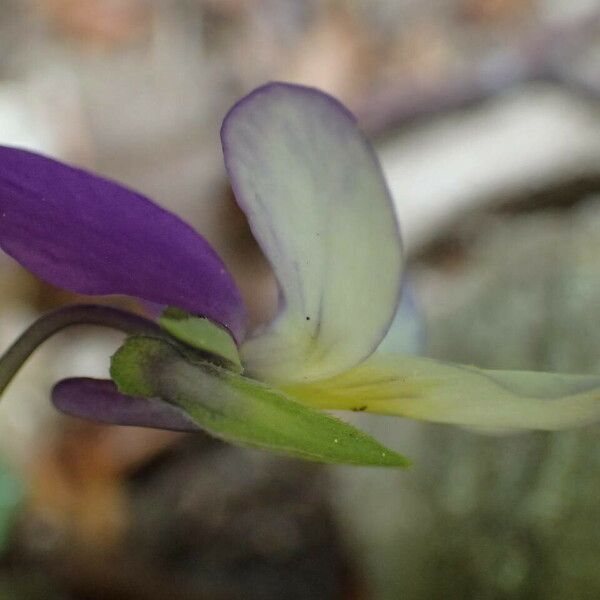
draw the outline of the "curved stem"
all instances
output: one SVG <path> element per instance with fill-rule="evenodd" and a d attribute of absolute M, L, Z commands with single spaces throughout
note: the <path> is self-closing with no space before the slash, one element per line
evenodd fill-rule
<path fill-rule="evenodd" d="M 0 359 L 0 396 L 24 363 L 37 347 L 54 334 L 65 328 L 76 325 L 91 325 L 108 327 L 122 331 L 128 334 L 139 334 L 165 337 L 159 326 L 150 320 L 126 311 L 106 306 L 81 304 L 63 307 L 43 316 L 31 325 L 9 348 Z"/>

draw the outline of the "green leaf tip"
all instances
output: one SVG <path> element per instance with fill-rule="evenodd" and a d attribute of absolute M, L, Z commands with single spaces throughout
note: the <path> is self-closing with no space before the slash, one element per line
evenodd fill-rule
<path fill-rule="evenodd" d="M 237 372 L 242 372 L 242 367 L 236 343 L 227 330 L 206 318 L 194 316 L 178 308 L 170 307 L 164 311 L 159 319 L 160 326 L 171 335 L 178 340 L 201 351 L 205 351 L 220 357 L 226 361 L 226 366 Z"/>
<path fill-rule="evenodd" d="M 409 461 L 354 427 L 326 413 L 299 403 L 283 393 L 266 385 L 200 359 L 192 360 L 182 355 L 175 347 L 160 339 L 140 336 L 129 338 L 112 359 L 111 374 L 123 393 L 160 398 L 183 409 L 200 427 L 215 436 L 232 443 L 264 449 L 320 462 L 392 467 L 408 467 Z"/>

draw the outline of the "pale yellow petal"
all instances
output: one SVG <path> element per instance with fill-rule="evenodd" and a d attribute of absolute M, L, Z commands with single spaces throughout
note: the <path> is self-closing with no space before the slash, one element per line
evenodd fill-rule
<path fill-rule="evenodd" d="M 419 357 L 399 355 L 375 355 L 361 365 L 335 377 L 322 381 L 285 387 L 285 391 L 302 402 L 322 408 L 363 411 L 429 421 L 496 430 L 534 429 L 555 430 L 585 425 L 600 420 L 600 375 L 572 375 L 518 371 L 504 371 L 486 370 Z"/>

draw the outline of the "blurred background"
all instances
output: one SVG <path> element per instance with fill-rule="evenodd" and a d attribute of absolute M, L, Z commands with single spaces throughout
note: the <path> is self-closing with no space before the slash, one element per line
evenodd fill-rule
<path fill-rule="evenodd" d="M 0 0 L 0 143 L 31 148 L 89 168 L 140 190 L 192 223 L 222 255 L 241 286 L 254 324 L 272 313 L 276 286 L 227 185 L 218 135 L 221 120 L 233 101 L 267 80 L 278 79 L 315 85 L 337 96 L 353 110 L 377 148 L 398 207 L 408 259 L 408 316 L 400 316 L 386 343 L 392 348 L 488 367 L 600 373 L 600 2 L 589 0 Z M 496 437 L 453 428 L 354 414 L 349 419 L 415 461 L 409 472 L 325 467 L 227 446 L 207 437 L 96 425 L 57 415 L 48 404 L 51 383 L 72 374 L 103 376 L 120 336 L 82 329 L 62 333 L 39 350 L 8 390 L 0 406 L 0 599 L 344 600 L 591 599 L 600 598 L 600 428 Z M 40 283 L 4 255 L 0 257 L 0 351 L 43 311 L 79 299 Z"/>

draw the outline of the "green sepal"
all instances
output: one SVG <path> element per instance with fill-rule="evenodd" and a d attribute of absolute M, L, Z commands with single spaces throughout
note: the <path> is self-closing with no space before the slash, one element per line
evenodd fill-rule
<path fill-rule="evenodd" d="M 112 358 L 111 375 L 124 394 L 158 397 L 181 408 L 202 428 L 215 436 L 236 444 L 251 446 L 322 462 L 394 467 L 407 467 L 409 461 L 352 426 L 324 412 L 301 404 L 273 388 L 200 359 L 193 361 L 183 355 L 172 345 L 156 338 L 138 336 L 129 338 Z"/>
<path fill-rule="evenodd" d="M 205 351 L 220 357 L 226 361 L 229 368 L 239 373 L 243 371 L 236 343 L 227 330 L 204 317 L 197 317 L 174 307 L 169 307 L 163 312 L 158 321 L 161 327 L 178 340 L 200 350 Z"/>

